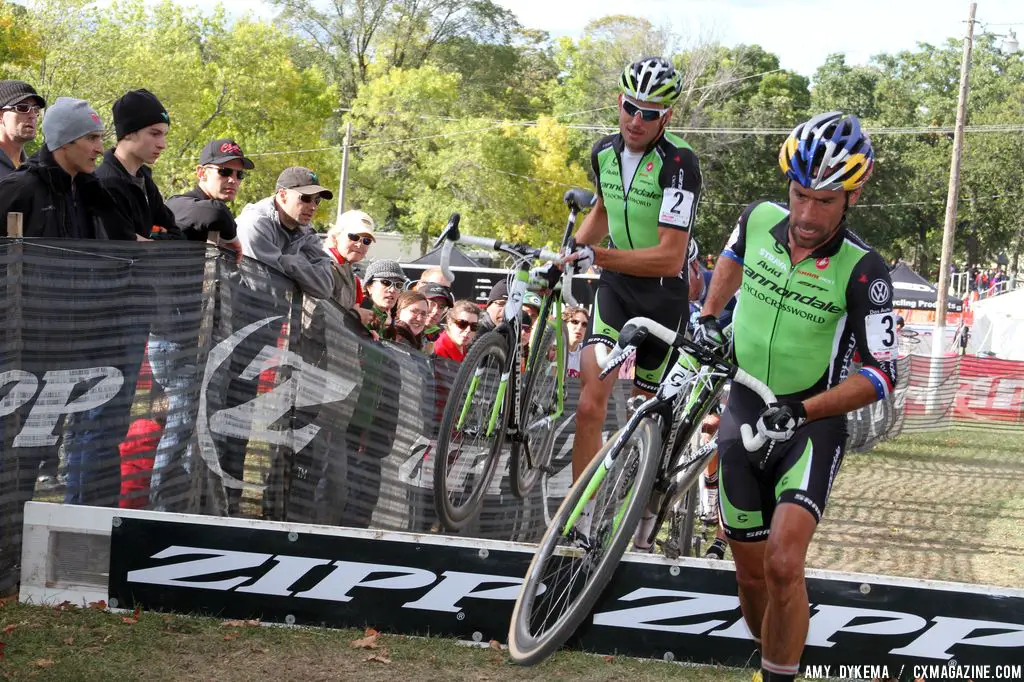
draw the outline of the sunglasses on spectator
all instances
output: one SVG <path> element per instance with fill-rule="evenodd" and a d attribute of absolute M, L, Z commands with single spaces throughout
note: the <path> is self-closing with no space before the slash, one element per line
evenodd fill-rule
<path fill-rule="evenodd" d="M 356 234 L 349 233 L 347 236 L 350 241 L 362 243 L 365 246 L 370 246 L 374 241 L 372 238 L 364 236 L 362 237 Z"/>
<path fill-rule="evenodd" d="M 206 166 L 209 168 L 214 168 L 221 177 L 229 178 L 233 176 L 236 177 L 239 182 L 243 181 L 247 175 L 246 171 L 214 166 Z"/>
<path fill-rule="evenodd" d="M 400 280 L 395 280 L 383 278 L 379 278 L 372 281 L 382 284 L 380 285 L 385 289 L 394 289 L 399 290 L 404 287 L 404 282 Z"/>
<path fill-rule="evenodd" d="M 14 111 L 20 114 L 39 113 L 44 109 L 41 106 L 27 103 L 20 103 L 3 107 L 3 110 L 10 111 Z"/>
<path fill-rule="evenodd" d="M 627 100 L 623 99 L 622 103 L 622 107 L 626 114 L 631 118 L 640 113 L 643 121 L 650 122 L 658 120 L 666 115 L 670 110 L 670 108 L 662 109 L 656 109 L 641 107 Z"/>
<path fill-rule="evenodd" d="M 567 323 L 568 325 L 579 326 L 586 325 L 587 321 L 586 320 L 570 319 Z"/>
<path fill-rule="evenodd" d="M 464 330 L 468 329 L 474 332 L 478 330 L 479 324 L 478 322 L 471 322 L 467 320 L 461 319 L 455 319 L 450 322 L 456 325 L 459 329 Z"/>
<path fill-rule="evenodd" d="M 318 194 L 316 195 L 312 195 L 302 194 L 299 198 L 302 203 L 314 203 L 318 206 L 322 200 L 322 196 Z"/>

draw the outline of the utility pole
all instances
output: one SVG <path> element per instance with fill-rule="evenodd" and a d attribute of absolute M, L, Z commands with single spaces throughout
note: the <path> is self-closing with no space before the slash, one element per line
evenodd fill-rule
<path fill-rule="evenodd" d="M 339 182 L 337 220 L 345 211 L 345 203 L 349 156 L 351 140 L 351 131 L 352 127 L 351 122 L 347 122 L 343 143 L 343 148 L 341 174 Z"/>
<path fill-rule="evenodd" d="M 969 77 L 975 17 L 977 3 L 973 1 L 970 5 L 968 24 L 962 60 L 957 111 L 956 115 L 943 236 L 937 292 L 935 328 L 933 334 L 933 356 L 941 356 L 943 351 L 945 326 L 948 303 L 949 273 L 956 223 L 960 184 L 961 157 L 969 86 Z"/>

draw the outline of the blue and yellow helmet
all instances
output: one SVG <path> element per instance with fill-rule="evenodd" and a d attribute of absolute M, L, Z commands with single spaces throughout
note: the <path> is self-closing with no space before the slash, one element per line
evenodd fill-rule
<path fill-rule="evenodd" d="M 874 160 L 873 148 L 857 117 L 839 112 L 830 112 L 816 116 L 794 128 L 780 150 L 779 163 L 784 174 L 793 181 L 811 190 L 841 190 L 852 191 L 864 185 L 872 171 Z"/>

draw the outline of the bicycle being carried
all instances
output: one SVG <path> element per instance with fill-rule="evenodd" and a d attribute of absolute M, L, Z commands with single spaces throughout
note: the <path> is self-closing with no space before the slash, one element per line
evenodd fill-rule
<path fill-rule="evenodd" d="M 548 469 L 554 445 L 556 420 L 563 416 L 567 344 L 561 301 L 574 306 L 571 291 L 571 269 L 560 270 L 553 266 L 531 270 L 535 260 L 555 261 L 561 254 L 527 245 L 459 234 L 459 216 L 455 213 L 438 242 L 444 241 L 440 265 L 448 280 L 455 280 L 448 266 L 451 250 L 457 242 L 502 252 L 513 258 L 503 323 L 473 341 L 453 383 L 440 423 L 433 477 L 435 507 L 440 523 L 451 532 L 461 530 L 478 512 L 499 466 L 503 445 L 509 441 L 510 486 L 514 494 L 523 499 Z M 524 294 L 532 289 L 541 295 L 541 308 L 531 333 L 526 361 L 522 362 L 522 309 Z M 563 249 L 571 236 L 579 212 L 594 199 L 592 194 L 579 191 L 568 194 L 569 216 L 562 244 Z"/>
<path fill-rule="evenodd" d="M 512 659 L 523 665 L 536 664 L 551 654 L 569 638 L 588 615 L 613 574 L 646 509 L 657 517 L 645 544 L 653 543 L 665 519 L 677 509 L 680 498 L 692 490 L 714 448 L 713 443 L 695 449 L 692 445 L 705 415 L 717 402 L 728 379 L 746 386 L 767 402 L 776 400 L 769 388 L 727 360 L 698 347 L 683 335 L 647 318 L 636 317 L 624 326 L 615 347 L 610 351 L 598 345 L 598 362 L 602 369 L 602 379 L 629 357 L 641 343 L 660 342 L 679 350 L 679 357 L 664 377 L 655 395 L 638 404 L 624 427 L 603 446 L 569 492 L 541 540 L 530 565 L 512 615 L 508 643 Z M 744 444 L 751 453 L 763 447 L 765 439 L 745 424 L 741 428 Z M 589 524 L 584 512 L 589 505 Z"/>

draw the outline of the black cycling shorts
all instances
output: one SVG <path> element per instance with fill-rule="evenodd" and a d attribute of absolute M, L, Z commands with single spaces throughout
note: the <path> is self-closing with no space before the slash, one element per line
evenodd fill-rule
<path fill-rule="evenodd" d="M 602 281 L 598 285 L 595 295 L 593 313 L 588 324 L 588 335 L 584 345 L 590 345 L 600 343 L 611 347 L 615 345 L 622 327 L 633 317 L 642 316 L 652 319 L 677 332 L 683 329 L 689 315 L 689 304 L 684 294 L 681 298 L 673 292 L 666 290 L 631 293 L 621 288 L 611 286 Z M 673 350 L 658 340 L 652 339 L 638 347 L 636 355 L 634 384 L 641 389 L 652 393 L 656 391 L 669 364 Z"/>
<path fill-rule="evenodd" d="M 718 436 L 720 461 L 719 496 L 720 514 L 726 534 L 730 539 L 743 542 L 763 541 L 768 538 L 773 512 L 780 503 L 794 503 L 806 509 L 820 522 L 834 480 L 842 461 L 847 437 L 845 415 L 811 422 L 798 429 L 791 440 L 776 445 L 769 468 L 762 472 L 750 460 L 740 435 L 740 425 L 745 423 L 754 426 L 764 403 L 749 390 L 733 383 L 729 400 L 722 417 Z"/>

